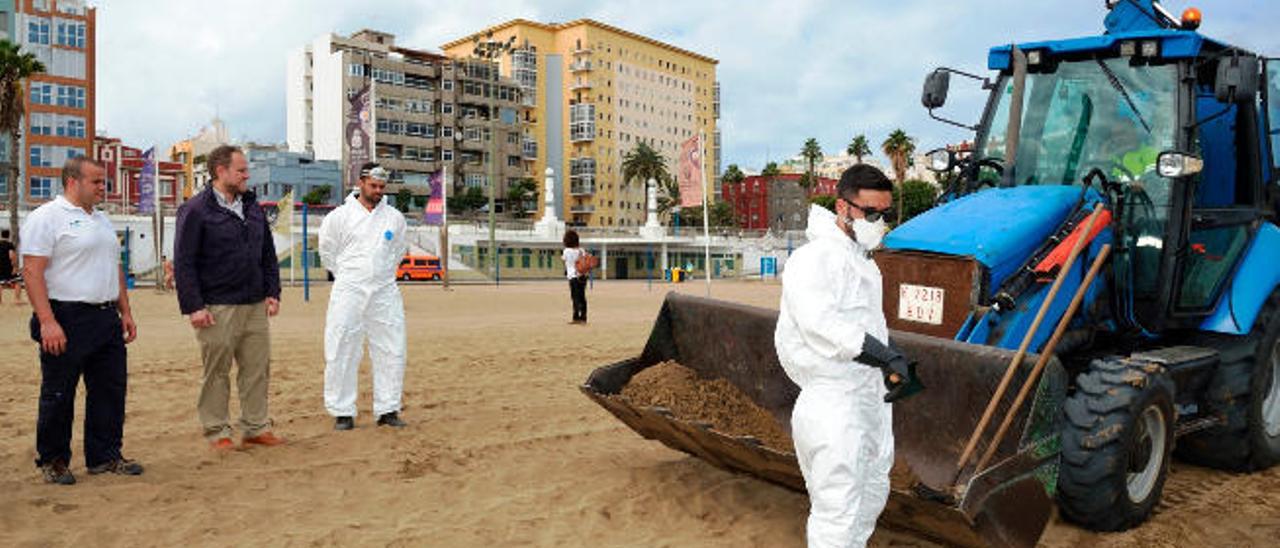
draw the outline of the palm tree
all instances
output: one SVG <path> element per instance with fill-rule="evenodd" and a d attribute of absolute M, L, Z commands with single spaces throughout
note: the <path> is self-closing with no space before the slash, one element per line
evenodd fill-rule
<path fill-rule="evenodd" d="M 745 174 L 740 169 L 737 164 L 730 164 L 725 170 L 721 177 L 721 181 L 725 183 L 736 184 L 745 179 Z"/>
<path fill-rule="evenodd" d="M 808 169 L 806 172 L 806 177 L 802 179 L 802 185 L 807 191 L 814 181 L 815 164 L 823 159 L 823 154 L 820 146 L 815 138 L 809 138 L 804 144 L 801 155 L 807 161 Z"/>
<path fill-rule="evenodd" d="M 20 46 L 7 40 L 0 40 L 0 134 L 7 134 L 9 138 L 8 187 L 8 205 L 11 237 L 13 245 L 18 246 L 19 233 L 18 210 L 20 187 L 19 162 L 21 158 L 19 147 L 20 133 L 25 117 L 24 81 L 31 75 L 46 71 L 44 65 L 31 53 L 21 51 Z"/>
<path fill-rule="evenodd" d="M 895 173 L 896 182 L 899 188 L 898 212 L 897 219 L 900 224 L 903 214 L 903 204 L 901 186 L 905 179 L 909 159 L 915 150 L 914 138 L 910 137 L 902 129 L 895 129 L 881 145 L 883 151 L 889 159 Z"/>
<path fill-rule="evenodd" d="M 872 151 L 869 146 L 869 142 L 864 134 L 859 134 L 851 141 L 846 150 L 847 154 L 856 158 L 857 164 L 863 164 L 863 158 L 872 155 Z"/>
<path fill-rule="evenodd" d="M 667 176 L 657 180 L 658 187 L 657 212 L 661 217 L 666 217 L 680 204 L 680 191 L 678 183 L 673 177 Z"/>
<path fill-rule="evenodd" d="M 660 182 L 671 177 L 667 167 L 667 161 L 662 154 L 641 141 L 629 152 L 624 157 L 622 167 L 623 183 L 628 184 L 636 180 L 643 186 L 650 179 Z"/>

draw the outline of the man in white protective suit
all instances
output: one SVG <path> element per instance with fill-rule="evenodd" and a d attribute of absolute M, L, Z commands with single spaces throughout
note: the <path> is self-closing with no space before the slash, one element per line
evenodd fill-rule
<path fill-rule="evenodd" d="M 408 249 L 405 233 L 406 224 L 402 213 L 382 201 L 389 172 L 375 163 L 365 163 L 361 169 L 357 192 L 347 197 L 344 203 L 324 218 L 319 235 L 319 251 L 322 263 L 334 276 L 326 318 L 324 354 L 326 360 L 324 398 L 326 410 L 335 417 L 335 430 L 351 430 L 355 425 L 358 371 L 367 337 L 373 376 L 373 410 L 379 426 L 403 427 L 407 424 L 400 418 L 403 377 L 406 359 L 406 341 L 402 296 L 394 278 L 397 268 Z"/>
<path fill-rule="evenodd" d="M 892 182 L 876 168 L 857 164 L 843 173 L 838 185 L 836 215 L 817 205 L 811 207 L 806 233 L 809 241 L 788 258 L 783 275 L 783 290 L 774 341 L 780 361 L 787 374 L 801 389 L 790 420 L 796 452 L 812 505 L 806 529 L 809 548 L 864 546 L 874 530 L 876 521 L 887 500 L 894 447 L 890 401 L 903 394 L 912 364 L 890 345 L 882 304 L 882 275 L 869 253 L 878 247 L 886 230 L 883 217 L 892 206 Z"/>

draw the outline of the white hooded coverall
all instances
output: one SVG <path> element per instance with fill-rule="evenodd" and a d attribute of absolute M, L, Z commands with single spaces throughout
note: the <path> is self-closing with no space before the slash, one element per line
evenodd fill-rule
<path fill-rule="evenodd" d="M 334 276 L 326 318 L 324 354 L 326 363 L 324 397 L 326 410 L 335 417 L 356 417 L 358 371 L 367 335 L 373 375 L 373 411 L 376 416 L 401 410 L 402 383 L 406 359 L 406 345 L 403 302 L 395 277 L 398 266 L 408 249 L 403 215 L 393 207 L 381 202 L 370 212 L 354 195 L 324 218 L 319 235 L 319 252 L 322 263 Z"/>
<path fill-rule="evenodd" d="M 779 360 L 788 376 L 801 388 L 790 420 L 796 452 L 812 505 L 806 527 L 809 548 L 865 546 L 887 501 L 893 456 L 892 407 L 883 401 L 886 391 L 881 370 L 857 362 L 865 337 L 874 337 L 887 345 L 888 331 L 882 308 L 882 279 L 878 267 L 867 255 L 867 251 L 836 226 L 834 213 L 816 205 L 811 207 L 806 234 L 810 241 L 792 254 L 785 264 L 780 312 L 774 338 Z"/>

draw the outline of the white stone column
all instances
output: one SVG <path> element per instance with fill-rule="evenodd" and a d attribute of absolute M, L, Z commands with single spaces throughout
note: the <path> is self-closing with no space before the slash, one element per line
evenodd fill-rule
<path fill-rule="evenodd" d="M 555 189 L 555 183 L 554 170 L 550 167 L 546 167 L 544 174 L 544 212 L 542 217 L 535 225 L 535 232 L 543 238 L 556 239 L 565 232 L 565 223 L 557 218 L 554 207 Z"/>
<path fill-rule="evenodd" d="M 640 229 L 640 234 L 642 238 L 653 240 L 662 239 L 665 235 L 665 230 L 658 221 L 657 206 L 657 184 L 655 180 L 651 178 L 647 181 L 647 219 L 645 224 Z"/>

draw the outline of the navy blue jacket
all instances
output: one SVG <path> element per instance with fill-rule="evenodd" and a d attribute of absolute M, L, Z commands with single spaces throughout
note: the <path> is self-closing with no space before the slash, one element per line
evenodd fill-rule
<path fill-rule="evenodd" d="M 250 304 L 263 301 L 267 297 L 280 298 L 279 265 L 267 218 L 252 191 L 241 195 L 244 216 L 243 220 L 219 204 L 211 185 L 178 208 L 174 249 L 174 274 L 181 314 L 190 314 L 213 304 Z"/>

